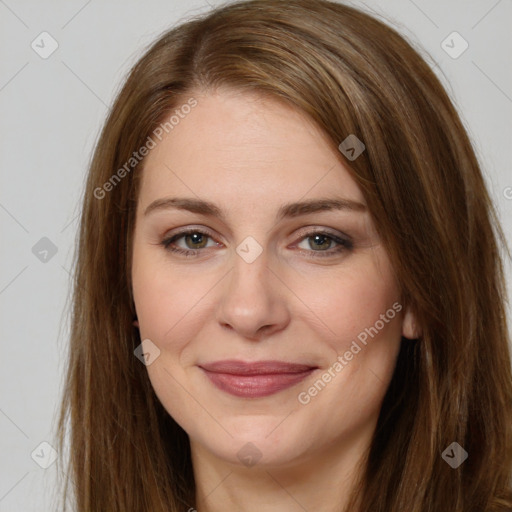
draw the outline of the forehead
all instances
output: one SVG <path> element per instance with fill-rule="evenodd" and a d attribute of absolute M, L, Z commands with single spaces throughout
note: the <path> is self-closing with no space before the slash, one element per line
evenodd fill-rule
<path fill-rule="evenodd" d="M 333 193 L 364 203 L 362 194 L 344 164 L 340 155 L 326 137 L 311 120 L 295 109 L 277 100 L 252 93 L 223 90 L 214 93 L 192 94 L 198 103 L 189 113 L 180 117 L 179 121 L 148 154 L 144 163 L 140 201 L 146 203 L 176 190 L 201 197 L 215 198 L 233 204 L 244 200 L 247 205 L 267 204 L 273 201 L 284 202 L 313 194 L 324 196 Z"/>

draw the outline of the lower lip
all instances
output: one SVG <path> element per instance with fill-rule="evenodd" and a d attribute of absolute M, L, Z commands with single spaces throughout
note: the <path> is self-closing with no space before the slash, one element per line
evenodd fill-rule
<path fill-rule="evenodd" d="M 302 381 L 314 371 L 313 368 L 307 371 L 298 373 L 254 375 L 237 375 L 211 372 L 203 369 L 203 370 L 212 383 L 218 388 L 230 394 L 238 397 L 255 398 L 259 398 L 269 396 L 295 385 Z"/>

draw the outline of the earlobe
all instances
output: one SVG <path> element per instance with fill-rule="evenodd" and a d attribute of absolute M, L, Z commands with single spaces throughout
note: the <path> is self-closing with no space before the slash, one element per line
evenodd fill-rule
<path fill-rule="evenodd" d="M 407 306 L 403 315 L 402 324 L 402 337 L 409 339 L 419 339 L 422 335 L 422 330 L 417 321 L 416 317 L 412 311 L 411 307 Z"/>
<path fill-rule="evenodd" d="M 134 326 L 138 328 L 139 328 L 139 324 L 137 320 L 134 320 L 133 323 Z"/>

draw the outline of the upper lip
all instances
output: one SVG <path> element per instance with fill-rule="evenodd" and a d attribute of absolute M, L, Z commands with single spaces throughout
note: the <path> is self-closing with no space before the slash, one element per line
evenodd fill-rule
<path fill-rule="evenodd" d="M 252 362 L 246 362 L 239 360 L 224 360 L 208 363 L 200 364 L 199 367 L 209 372 L 239 375 L 252 375 L 275 374 L 283 374 L 302 373 L 318 367 L 307 364 L 293 363 L 281 361 L 271 360 Z"/>

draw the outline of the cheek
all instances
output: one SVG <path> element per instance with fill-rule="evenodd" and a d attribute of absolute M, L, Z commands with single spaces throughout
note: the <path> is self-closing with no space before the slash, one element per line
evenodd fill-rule
<path fill-rule="evenodd" d="M 186 346 L 204 324 L 204 316 L 210 312 L 208 291 L 213 289 L 219 278 L 212 272 L 202 272 L 199 277 L 196 270 L 187 269 L 185 265 L 172 267 L 165 259 L 166 255 L 137 248 L 134 252 L 132 278 L 133 293 L 139 325 L 141 339 L 149 338 L 160 348 L 163 356 L 177 358 Z"/>
<path fill-rule="evenodd" d="M 157 396 L 168 412 L 180 425 L 186 426 L 188 431 L 193 427 L 186 422 L 198 414 L 188 393 L 183 393 L 182 383 L 187 382 L 187 371 L 190 364 L 182 359 L 188 345 L 202 325 L 197 319 L 201 298 L 205 292 L 201 281 L 178 271 L 172 271 L 152 256 L 144 257 L 143 251 L 138 255 L 134 254 L 134 261 L 132 275 L 132 283 L 141 340 L 150 339 L 159 349 L 160 353 L 153 363 L 147 366 L 148 377 Z M 200 394 L 192 390 L 195 397 Z"/>
<path fill-rule="evenodd" d="M 323 340 L 328 347 L 329 353 L 325 367 L 316 380 L 301 388 L 298 400 L 311 419 L 315 432 L 308 433 L 313 437 L 337 436 L 341 428 L 346 432 L 367 428 L 368 422 L 376 420 L 383 398 L 391 380 L 400 346 L 402 318 L 399 289 L 387 259 L 376 259 L 376 255 L 368 255 L 343 270 L 335 279 L 325 280 L 322 297 L 312 292 L 306 300 L 316 301 L 312 309 L 317 312 L 326 328 L 322 326 Z"/>
<path fill-rule="evenodd" d="M 183 285 L 171 279 L 171 274 L 160 254 L 160 248 L 144 247 L 144 241 L 137 239 L 143 235 L 135 236 L 132 266 L 132 283 L 134 300 L 140 328 L 141 338 L 149 338 L 156 341 L 161 339 L 165 329 L 171 329 L 174 318 L 179 318 L 180 312 L 187 307 L 187 288 L 183 289 Z"/>
<path fill-rule="evenodd" d="M 303 282 L 304 286 L 297 290 L 303 301 L 317 316 L 330 346 L 336 354 L 341 354 L 350 348 L 353 341 L 359 339 L 362 343 L 380 339 L 399 340 L 401 331 L 401 310 L 399 290 L 389 262 L 380 248 L 374 252 L 362 255 L 353 260 L 337 273 L 315 280 L 315 286 L 310 282 Z"/>

